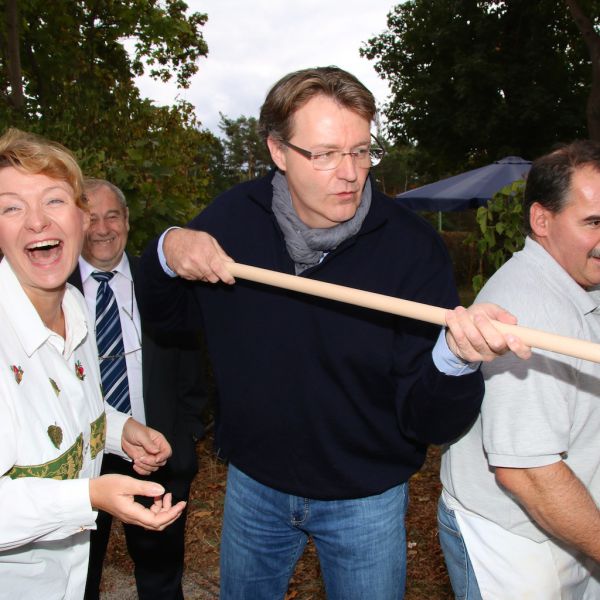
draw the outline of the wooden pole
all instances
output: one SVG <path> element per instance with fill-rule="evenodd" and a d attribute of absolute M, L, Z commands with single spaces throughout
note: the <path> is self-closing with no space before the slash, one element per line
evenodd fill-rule
<path fill-rule="evenodd" d="M 425 304 L 343 286 L 228 261 L 227 267 L 232 276 L 277 287 L 325 298 L 444 326 L 446 309 Z M 529 346 L 589 361 L 600 363 L 600 345 L 589 341 L 559 335 L 535 329 L 502 323 L 493 319 L 494 326 L 503 333 L 512 333 Z"/>

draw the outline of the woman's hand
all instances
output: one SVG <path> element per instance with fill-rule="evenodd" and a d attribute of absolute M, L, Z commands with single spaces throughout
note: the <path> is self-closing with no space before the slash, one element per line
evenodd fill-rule
<path fill-rule="evenodd" d="M 170 493 L 164 494 L 165 490 L 161 485 L 154 482 L 139 480 L 128 476 L 116 474 L 109 474 L 90 480 L 90 500 L 93 508 L 103 510 L 116 517 L 125 523 L 137 525 L 150 530 L 161 531 L 174 522 L 181 515 L 187 503 L 182 501 L 173 506 Z M 154 502 L 150 509 L 135 501 L 134 495 L 154 497 Z"/>

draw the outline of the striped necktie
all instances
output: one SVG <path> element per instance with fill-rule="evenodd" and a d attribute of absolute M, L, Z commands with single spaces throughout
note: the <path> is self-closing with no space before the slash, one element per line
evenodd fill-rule
<path fill-rule="evenodd" d="M 115 296 L 109 284 L 115 273 L 111 272 L 94 271 L 91 275 L 99 284 L 96 301 L 96 330 L 97 344 L 100 361 L 100 368 L 103 391 L 105 399 L 109 404 L 121 412 L 129 414 L 131 410 L 126 364 L 122 332 L 118 308 Z"/>

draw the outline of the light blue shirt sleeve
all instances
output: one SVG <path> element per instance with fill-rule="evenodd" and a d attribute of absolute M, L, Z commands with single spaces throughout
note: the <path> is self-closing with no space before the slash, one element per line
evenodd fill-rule
<path fill-rule="evenodd" d="M 442 328 L 437 341 L 432 351 L 432 358 L 435 365 L 438 370 L 443 373 L 450 376 L 459 376 L 473 373 L 477 371 L 481 363 L 479 362 L 472 363 L 466 362 L 452 353 L 448 346 L 445 334 L 447 329 Z"/>
<path fill-rule="evenodd" d="M 178 276 L 168 265 L 164 254 L 163 247 L 164 238 L 168 232 L 174 229 L 179 229 L 179 227 L 170 227 L 161 235 L 159 239 L 157 248 L 159 261 L 164 272 L 169 276 L 173 278 Z"/>

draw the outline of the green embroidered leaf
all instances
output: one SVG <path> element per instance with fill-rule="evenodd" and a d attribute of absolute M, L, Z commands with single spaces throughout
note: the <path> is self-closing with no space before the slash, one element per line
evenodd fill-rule
<path fill-rule="evenodd" d="M 49 425 L 47 432 L 49 437 L 55 447 L 59 449 L 63 439 L 63 434 L 62 430 L 59 426 L 55 425 Z"/>
<path fill-rule="evenodd" d="M 59 395 L 61 390 L 60 389 L 55 381 L 51 378 L 49 378 L 50 383 L 54 391 L 57 396 Z"/>

